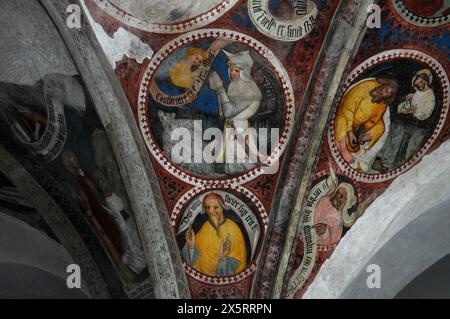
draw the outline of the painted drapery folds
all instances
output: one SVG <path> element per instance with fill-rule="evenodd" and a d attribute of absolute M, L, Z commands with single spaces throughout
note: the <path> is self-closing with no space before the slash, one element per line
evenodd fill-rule
<path fill-rule="evenodd" d="M 92 104 L 86 95 L 82 84 L 77 76 L 50 73 L 31 86 L 7 82 L 1 82 L 2 98 L 2 114 L 1 118 L 4 137 L 4 142 L 16 146 L 13 148 L 29 153 L 30 157 L 20 159 L 23 161 L 32 160 L 36 163 L 42 161 L 42 170 L 48 170 L 64 196 L 81 212 L 83 217 L 108 254 L 122 279 L 125 288 L 130 294 L 146 280 L 148 274 L 143 250 L 125 189 L 122 183 L 121 176 L 105 131 L 97 118 Z"/>
<path fill-rule="evenodd" d="M 107 290 L 100 295 L 94 286 L 89 287 L 93 297 L 103 296 L 118 297 L 148 297 L 153 295 L 143 249 L 125 186 L 106 130 L 98 116 L 95 107 L 82 78 L 63 40 L 44 9 L 38 2 L 28 3 L 6 1 L 1 5 L 5 15 L 13 9 L 18 10 L 17 19 L 2 17 L 2 42 L 8 43 L 7 52 L 15 52 L 15 61 L 9 61 L 6 56 L 2 65 L 0 88 L 0 139 L 2 147 L 32 176 L 33 180 L 47 192 L 49 197 L 34 193 L 32 199 L 26 197 L 31 194 L 20 194 L 20 188 L 33 189 L 32 183 L 26 184 L 17 169 L 7 172 L 17 187 L 11 195 L 2 188 L 3 199 L 12 201 L 11 205 L 37 201 L 47 208 L 42 218 L 50 220 L 50 207 L 55 203 L 66 216 L 53 216 L 52 221 L 59 220 L 59 224 L 50 223 L 49 231 L 54 239 L 67 244 L 71 235 L 62 233 L 62 220 L 69 221 L 67 228 L 74 227 L 81 242 L 71 242 L 74 246 L 78 245 L 79 251 L 86 251 L 86 247 L 97 265 L 102 276 L 108 281 Z M 9 35 L 17 24 L 26 31 L 17 38 L 4 41 L 5 36 Z M 41 30 L 31 46 L 27 37 L 36 30 Z M 21 63 L 26 71 L 22 72 L 9 67 Z M 79 256 L 71 256 L 79 263 L 83 261 Z M 91 284 L 86 270 L 84 280 Z M 44 55 L 48 60 L 41 62 Z M 50 229 L 59 225 L 60 229 Z"/>
<path fill-rule="evenodd" d="M 112 37 L 117 28 L 123 28 L 136 35 L 154 51 L 143 62 L 135 60 L 125 46 L 123 58 L 116 63 L 115 71 L 127 95 L 158 179 L 176 239 L 193 298 L 251 298 L 255 273 L 260 264 L 262 248 L 266 239 L 272 204 L 289 143 L 295 134 L 293 125 L 301 112 L 300 103 L 329 25 L 339 1 L 274 1 L 195 1 L 190 6 L 189 2 L 173 1 L 173 5 L 157 1 L 150 9 L 145 1 L 84 1 L 95 21 Z"/>
<path fill-rule="evenodd" d="M 133 45 L 122 44 L 114 49 L 113 67 L 127 97 L 161 191 L 181 260 L 193 298 L 268 298 L 273 296 L 300 299 L 325 260 L 330 257 L 342 238 L 394 179 L 408 170 L 448 138 L 449 68 L 448 1 L 378 1 L 381 11 L 381 27 L 367 29 L 361 43 L 357 40 L 366 27 L 357 28 L 359 17 L 367 13 L 364 1 L 287 1 L 281 0 L 173 1 L 145 1 L 87 0 L 82 2 L 95 24 L 97 37 L 113 39 L 120 32 L 129 34 L 134 40 Z M 61 153 L 65 171 L 79 190 L 75 195 L 81 207 L 106 207 L 127 206 L 125 199 L 121 205 L 101 177 L 97 176 L 95 168 L 85 170 L 75 151 L 66 148 Z M 105 226 L 112 250 L 123 223 Z M 46 133 L 37 124 L 16 133 L 32 139 Z M 286 232 L 294 227 L 296 231 L 290 244 L 285 241 Z M 299 223 L 288 225 L 295 208 L 299 213 Z M 90 199 L 97 191 L 104 196 L 103 203 Z M 316 131 L 317 119 L 322 117 L 324 130 Z M 333 93 L 333 74 L 340 74 L 334 81 L 341 84 Z M 288 189 L 292 194 L 283 196 Z"/>
<path fill-rule="evenodd" d="M 448 139 L 449 82 L 448 78 L 449 68 L 448 2 L 444 1 L 379 1 L 382 11 L 381 28 L 368 30 L 343 80 L 330 117 L 328 127 L 323 137 L 322 150 L 309 191 L 306 197 L 296 241 L 292 249 L 283 287 L 282 298 L 300 298 L 314 279 L 324 261 L 330 257 L 340 240 L 357 220 L 364 217 L 364 212 L 371 203 L 388 188 L 391 182 L 419 162 L 423 157 Z M 339 193 L 339 185 L 346 185 Z"/>

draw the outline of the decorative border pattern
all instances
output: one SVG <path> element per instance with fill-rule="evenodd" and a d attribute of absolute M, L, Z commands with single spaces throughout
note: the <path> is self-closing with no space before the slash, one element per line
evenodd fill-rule
<path fill-rule="evenodd" d="M 431 18 L 421 17 L 412 12 L 404 5 L 402 0 L 390 0 L 393 6 L 398 15 L 405 20 L 410 23 L 416 26 L 423 27 L 435 27 L 440 26 L 446 24 L 450 22 L 450 15 L 439 17 L 435 17 Z"/>
<path fill-rule="evenodd" d="M 232 276 L 216 277 L 208 276 L 198 271 L 183 261 L 186 273 L 193 278 L 199 281 L 207 284 L 222 285 L 229 285 L 240 281 L 248 277 L 255 272 L 257 268 L 258 254 L 256 256 L 250 265 L 243 271 Z M 231 189 L 236 191 L 240 194 L 242 194 L 252 202 L 256 207 L 258 211 L 257 217 L 258 216 L 262 222 L 262 235 L 260 241 L 264 240 L 268 225 L 269 219 L 268 214 L 264 206 L 258 198 L 258 197 L 244 187 L 238 186 L 226 186 L 222 189 Z M 170 218 L 172 226 L 175 230 L 177 218 L 183 213 L 183 209 L 189 202 L 191 200 L 197 196 L 208 191 L 216 190 L 218 188 L 209 186 L 209 187 L 200 186 L 190 190 L 181 197 L 176 204 L 171 214 Z"/>
<path fill-rule="evenodd" d="M 219 19 L 241 0 L 225 0 L 208 11 L 189 19 L 171 24 L 153 23 L 147 21 L 143 21 L 126 12 L 112 3 L 108 0 L 94 0 L 92 1 L 108 14 L 119 21 L 131 27 L 148 32 L 165 34 L 178 33 L 182 33 L 194 30 L 205 26 Z"/>
<path fill-rule="evenodd" d="M 439 81 L 443 92 L 442 97 L 442 110 L 437 124 L 430 138 L 420 150 L 408 161 L 399 167 L 389 171 L 384 174 L 368 174 L 359 172 L 352 168 L 342 157 L 339 152 L 334 139 L 334 126 L 337 107 L 335 109 L 333 117 L 328 132 L 328 144 L 333 157 L 339 167 L 345 175 L 357 181 L 369 183 L 378 183 L 393 179 L 408 170 L 413 166 L 418 163 L 431 147 L 439 135 L 442 129 L 448 114 L 450 101 L 449 102 L 450 89 L 449 80 L 444 68 L 439 62 L 429 55 L 421 51 L 406 49 L 397 49 L 382 52 L 368 59 L 356 67 L 347 78 L 337 100 L 337 105 L 339 104 L 342 97 L 358 76 L 368 69 L 377 64 L 392 60 L 411 59 L 428 65 L 433 71 Z"/>
<path fill-rule="evenodd" d="M 281 62 L 267 47 L 255 39 L 245 34 L 234 31 L 222 29 L 201 29 L 199 30 L 190 32 L 180 36 L 163 46 L 154 56 L 148 65 L 146 70 L 142 78 L 138 98 L 138 121 L 141 132 L 149 151 L 162 167 L 172 175 L 184 182 L 196 186 L 204 186 L 214 184 L 218 187 L 223 187 L 231 184 L 240 185 L 248 182 L 256 178 L 264 173 L 264 168 L 260 165 L 244 174 L 231 178 L 211 180 L 206 177 L 198 177 L 184 171 L 171 162 L 153 140 L 147 120 L 148 108 L 148 89 L 153 76 L 160 65 L 169 54 L 178 48 L 189 43 L 202 39 L 223 37 L 243 44 L 252 48 L 271 63 L 277 75 L 286 98 L 284 128 L 280 135 L 280 139 L 271 155 L 263 164 L 269 166 L 275 165 L 286 148 L 294 124 L 295 108 L 295 101 L 293 88 L 288 75 Z"/>
<path fill-rule="evenodd" d="M 252 22 L 261 33 L 275 40 L 291 42 L 297 41 L 307 36 L 314 28 L 314 23 L 318 13 L 317 5 L 313 1 L 309 0 L 306 1 L 306 5 L 309 10 L 302 15 L 296 15 L 296 17 L 290 20 L 279 19 L 272 14 L 269 9 L 269 0 L 247 0 L 247 8 L 249 16 Z"/>

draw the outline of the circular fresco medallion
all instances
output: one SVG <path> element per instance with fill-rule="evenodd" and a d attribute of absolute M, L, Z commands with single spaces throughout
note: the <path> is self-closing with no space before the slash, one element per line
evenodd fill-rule
<path fill-rule="evenodd" d="M 271 38 L 282 41 L 297 41 L 305 37 L 315 28 L 318 11 L 316 4 L 313 1 L 307 0 L 248 0 L 247 6 L 250 18 L 260 32 Z"/>
<path fill-rule="evenodd" d="M 414 25 L 422 27 L 435 27 L 450 23 L 450 1 L 446 0 L 390 0 L 397 13 L 405 20 Z"/>
<path fill-rule="evenodd" d="M 219 184 L 240 184 L 245 183 L 263 174 L 275 174 L 278 170 L 278 161 L 285 148 L 292 129 L 295 110 L 293 89 L 286 72 L 281 63 L 268 48 L 251 37 L 238 32 L 219 29 L 205 29 L 191 32 L 183 35 L 166 44 L 151 60 L 142 79 L 138 100 L 138 118 L 142 134 L 152 155 L 164 169 L 177 178 L 191 185 L 205 185 L 213 180 Z"/>
<path fill-rule="evenodd" d="M 382 52 L 361 63 L 347 78 L 337 105 L 333 120 L 328 131 L 328 142 L 333 157 L 343 172 L 355 180 L 370 183 L 380 182 L 392 179 L 401 174 L 419 162 L 433 144 L 440 133 L 447 117 L 449 106 L 449 82 L 444 68 L 439 62 L 425 53 L 414 50 L 399 49 Z"/>
<path fill-rule="evenodd" d="M 268 218 L 267 213 L 262 204 L 253 194 L 244 188 L 239 187 L 235 190 L 196 188 L 185 194 L 177 203 L 171 215 L 171 219 L 184 263 L 185 269 L 188 275 L 195 279 L 208 284 L 225 285 L 240 281 L 248 277 L 255 271 L 258 254 L 267 228 Z"/>
<path fill-rule="evenodd" d="M 204 0 L 200 1 L 196 0 L 152 0 L 140 1 L 118 0 L 94 0 L 95 3 L 111 16 L 125 24 L 137 29 L 157 33 L 180 33 L 189 31 L 203 27 L 217 20 L 232 8 L 240 0 Z"/>

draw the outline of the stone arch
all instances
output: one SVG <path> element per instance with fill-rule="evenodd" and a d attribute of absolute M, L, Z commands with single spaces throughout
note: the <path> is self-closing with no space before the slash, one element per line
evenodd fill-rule
<path fill-rule="evenodd" d="M 93 298 L 108 298 L 116 294 L 121 295 L 120 287 L 117 287 L 118 280 L 113 273 L 107 286 L 104 276 L 98 266 L 98 261 L 93 258 L 90 250 L 96 247 L 97 255 L 102 252 L 97 241 L 90 241 L 89 246 L 85 244 L 81 236 L 92 236 L 91 231 L 85 222 L 80 218 L 76 218 L 80 213 L 73 207 L 71 203 L 64 199 L 64 194 L 60 193 L 55 194 L 67 205 L 63 208 L 58 205 L 50 195 L 58 186 L 50 177 L 48 173 L 39 166 L 36 167 L 31 165 L 24 167 L 8 152 L 0 145 L 0 170 L 5 177 L 9 179 L 26 201 L 32 205 L 45 221 L 61 243 L 73 262 L 81 266 L 82 272 L 90 293 Z M 37 172 L 40 179 L 40 184 L 29 172 Z M 17 157 L 26 160 L 27 154 L 18 152 Z M 4 142 L 8 139 L 0 133 Z M 103 262 L 102 265 L 108 267 L 108 262 Z M 77 231 L 81 229 L 85 230 L 81 234 Z M 106 271 L 110 277 L 112 272 Z M 78 229 L 74 226 L 74 220 L 77 225 Z M 101 256 L 105 261 L 106 255 Z"/>
<path fill-rule="evenodd" d="M 87 298 L 90 294 L 86 282 L 82 280 L 82 288 L 76 292 L 69 290 L 66 285 L 66 272 L 67 266 L 75 262 L 65 248 L 36 229 L 17 219 L 0 212 L 0 240 L 3 247 L 0 252 L 0 276 L 2 279 L 0 286 L 0 294 L 1 298 L 53 297 L 58 298 L 70 297 L 79 298 Z"/>
<path fill-rule="evenodd" d="M 420 274 L 415 278 L 395 296 L 395 299 L 446 299 L 450 298 L 450 287 L 449 283 L 450 277 L 448 270 L 450 267 L 450 254 L 444 257 Z"/>
<path fill-rule="evenodd" d="M 0 275 L 2 279 L 2 283 L 0 286 L 0 298 L 5 299 L 87 299 L 88 295 L 80 289 L 68 289 L 65 280 L 51 273 L 35 267 L 23 264 L 9 263 L 4 263 L 0 262 Z"/>
<path fill-rule="evenodd" d="M 24 161 L 28 155 L 12 140 L 8 134 L 3 135 L 3 127 L 0 133 L 2 142 L 0 149 L 0 170 L 15 186 L 24 198 L 37 210 L 67 251 L 74 263 L 80 264 L 91 296 L 95 298 L 105 298 L 115 295 L 111 291 L 118 291 L 117 296 L 122 296 L 121 289 L 116 278 L 107 271 L 108 276 L 101 272 L 91 253 L 93 247 L 98 247 L 99 243 L 92 240 L 88 247 L 83 241 L 82 236 L 90 233 L 89 227 L 80 220 L 78 226 L 85 230 L 80 234 L 70 217 L 72 211 L 72 217 L 78 214 L 74 209 L 73 205 L 66 201 L 60 192 L 55 195 L 62 201 L 57 204 L 50 194 L 54 196 L 57 185 L 44 168 L 35 163 L 26 167 L 18 161 Z M 69 75 L 77 75 L 78 71 L 57 29 L 46 11 L 39 2 L 21 1 L 2 1 L 0 13 L 3 27 L 0 33 L 0 38 L 5 47 L 1 54 L 2 60 L 0 81 L 25 85 L 31 85 L 49 73 L 61 73 Z M 105 282 L 105 278 L 110 279 L 109 287 Z M 9 143 L 8 151 L 2 147 Z M 64 201 L 66 206 L 60 204 Z"/>

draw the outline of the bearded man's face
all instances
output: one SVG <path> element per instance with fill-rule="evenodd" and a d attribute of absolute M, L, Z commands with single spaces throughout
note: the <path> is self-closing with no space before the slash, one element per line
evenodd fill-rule
<path fill-rule="evenodd" d="M 213 225 L 214 227 L 218 228 L 223 219 L 223 209 L 218 199 L 207 199 L 205 203 L 205 210 L 208 215 L 208 218 Z"/>
<path fill-rule="evenodd" d="M 347 199 L 347 192 L 345 189 L 341 188 L 339 188 L 333 195 L 331 199 L 332 205 L 339 211 L 341 211 L 344 207 L 346 203 Z"/>
<path fill-rule="evenodd" d="M 384 101 L 389 101 L 393 96 L 394 92 L 393 88 L 388 85 L 380 85 L 372 91 L 371 90 L 372 101 L 375 103 L 380 103 Z"/>

